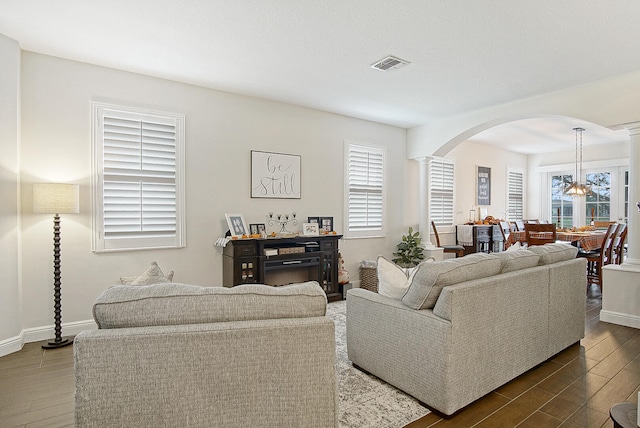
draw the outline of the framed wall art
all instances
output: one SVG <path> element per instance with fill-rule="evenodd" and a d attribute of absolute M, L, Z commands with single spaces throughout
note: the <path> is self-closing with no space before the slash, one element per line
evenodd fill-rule
<path fill-rule="evenodd" d="M 491 168 L 478 166 L 476 168 L 476 183 L 477 205 L 491 205 Z"/>
<path fill-rule="evenodd" d="M 301 155 L 295 155 L 257 151 L 251 150 L 251 198 L 260 198 L 301 199 Z"/>

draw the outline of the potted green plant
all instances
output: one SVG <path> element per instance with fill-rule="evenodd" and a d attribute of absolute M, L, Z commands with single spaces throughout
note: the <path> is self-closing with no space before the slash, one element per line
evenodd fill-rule
<path fill-rule="evenodd" d="M 411 268 L 416 266 L 425 259 L 424 252 L 424 248 L 420 246 L 421 240 L 419 231 L 413 232 L 412 227 L 409 227 L 407 235 L 402 235 L 402 241 L 397 246 L 397 251 L 392 254 L 397 257 L 391 261 L 404 268 Z"/>

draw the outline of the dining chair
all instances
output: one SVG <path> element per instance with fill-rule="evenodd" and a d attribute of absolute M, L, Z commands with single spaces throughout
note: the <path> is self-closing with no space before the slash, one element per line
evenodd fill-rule
<path fill-rule="evenodd" d="M 617 223 L 614 221 L 594 221 L 594 222 L 593 226 L 597 229 L 607 229 L 609 225 Z"/>
<path fill-rule="evenodd" d="M 627 235 L 627 228 L 626 224 L 620 224 L 617 228 L 615 236 L 612 239 L 612 253 L 611 257 L 612 259 L 612 263 L 618 264 L 622 264 L 623 259 L 624 247 L 624 243 L 626 239 Z"/>
<path fill-rule="evenodd" d="M 597 284 L 602 292 L 602 267 L 613 262 L 613 243 L 619 226 L 626 226 L 615 223 L 609 225 L 605 233 L 605 237 L 601 245 L 600 249 L 587 252 L 579 252 L 577 256 L 586 258 L 587 262 L 587 287 L 591 284 Z"/>
<path fill-rule="evenodd" d="M 525 224 L 523 220 L 515 220 L 515 223 L 518 231 L 524 231 L 525 229 Z"/>
<path fill-rule="evenodd" d="M 528 246 L 543 245 L 547 243 L 552 243 L 556 242 L 557 238 L 557 233 L 555 224 L 541 224 L 525 223 L 525 231 L 526 241 Z"/>
<path fill-rule="evenodd" d="M 500 220 L 499 225 L 503 240 L 503 245 L 502 250 L 506 250 L 511 244 L 509 241 L 509 237 L 511 233 L 510 223 L 506 221 L 501 221 Z"/>
<path fill-rule="evenodd" d="M 509 224 L 510 232 L 514 232 L 518 231 L 518 228 L 515 221 L 510 221 Z"/>
<path fill-rule="evenodd" d="M 437 247 L 442 247 L 444 253 L 451 253 L 455 254 L 455 257 L 463 257 L 465 250 L 464 246 L 460 245 L 441 245 L 438 232 L 435 223 L 431 220 L 431 225 L 436 239 L 436 243 Z"/>

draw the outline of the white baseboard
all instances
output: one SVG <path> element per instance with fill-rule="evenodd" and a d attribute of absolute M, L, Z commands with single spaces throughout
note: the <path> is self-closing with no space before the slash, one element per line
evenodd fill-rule
<path fill-rule="evenodd" d="M 640 329 L 640 317 L 638 316 L 627 314 L 604 310 L 600 310 L 600 321 L 612 323 L 629 327 Z"/>
<path fill-rule="evenodd" d="M 55 327 L 52 325 L 27 329 L 23 330 L 18 336 L 0 341 L 0 357 L 21 350 L 25 343 L 44 341 L 55 337 Z M 62 332 L 63 336 L 74 336 L 85 330 L 94 330 L 98 328 L 93 320 L 87 320 L 62 324 Z"/>

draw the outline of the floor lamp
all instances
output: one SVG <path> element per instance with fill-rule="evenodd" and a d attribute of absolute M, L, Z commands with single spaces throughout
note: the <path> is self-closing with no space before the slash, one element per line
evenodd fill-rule
<path fill-rule="evenodd" d="M 63 338 L 61 324 L 61 290 L 60 235 L 60 214 L 73 213 L 79 213 L 79 186 L 71 184 L 41 183 L 33 185 L 33 209 L 34 213 L 43 213 L 54 214 L 54 302 L 55 324 L 55 338 L 42 345 L 45 349 L 64 347 L 73 343 L 73 338 Z"/>

